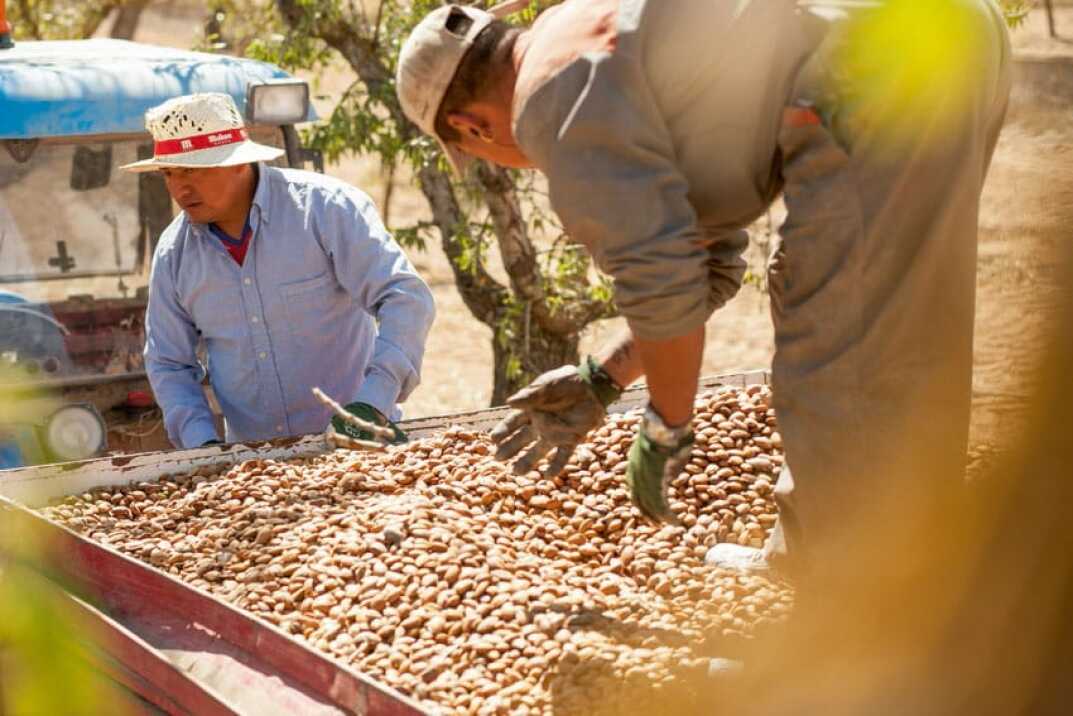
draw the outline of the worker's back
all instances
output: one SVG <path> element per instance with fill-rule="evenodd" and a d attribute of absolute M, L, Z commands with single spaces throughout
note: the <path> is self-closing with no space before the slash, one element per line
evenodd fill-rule
<path fill-rule="evenodd" d="M 705 229 L 742 227 L 761 214 L 779 190 L 775 161 L 777 133 L 798 70 L 823 37 L 827 23 L 794 0 L 679 0 L 672 2 L 653 0 L 621 0 L 620 31 L 635 23 L 649 86 L 672 139 L 677 167 L 689 180 L 690 201 Z"/>
<path fill-rule="evenodd" d="M 829 9 L 837 0 L 807 3 L 802 0 L 603 0 L 595 1 L 569 0 L 544 12 L 533 25 L 514 92 L 514 136 L 530 160 L 551 177 L 552 202 L 574 238 L 589 246 L 599 262 L 602 242 L 596 235 L 663 222 L 645 207 L 636 206 L 637 219 L 625 218 L 615 198 L 623 192 L 662 185 L 658 173 L 684 183 L 699 232 L 713 238 L 745 226 L 762 213 L 780 189 L 776 144 L 779 125 L 800 70 L 826 35 L 831 21 L 812 6 Z M 598 213 L 591 201 L 599 196 L 613 203 Z M 603 212 L 627 225 L 613 229 Z M 571 221 L 575 214 L 591 231 Z M 646 177 L 640 181 L 637 171 L 643 165 Z"/>
<path fill-rule="evenodd" d="M 548 176 L 550 201 L 571 238 L 587 247 L 600 269 L 616 277 L 616 302 L 635 334 L 650 337 L 681 335 L 684 327 L 704 320 L 738 290 L 746 267 L 740 255 L 748 243 L 743 228 L 762 213 L 781 188 L 776 135 L 799 72 L 824 37 L 828 23 L 799 8 L 796 0 L 618 0 L 569 0 L 541 15 L 528 34 L 514 94 L 514 137 L 528 159 Z"/>

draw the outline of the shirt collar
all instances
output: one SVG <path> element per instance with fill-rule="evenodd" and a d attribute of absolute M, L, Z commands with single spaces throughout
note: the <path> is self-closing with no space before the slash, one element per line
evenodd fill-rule
<path fill-rule="evenodd" d="M 251 214 L 256 206 L 259 223 L 265 224 L 269 223 L 270 212 L 268 211 L 269 201 L 269 191 L 268 182 L 265 175 L 270 170 L 264 163 L 258 163 L 254 166 L 257 172 L 257 184 L 251 206 Z"/>

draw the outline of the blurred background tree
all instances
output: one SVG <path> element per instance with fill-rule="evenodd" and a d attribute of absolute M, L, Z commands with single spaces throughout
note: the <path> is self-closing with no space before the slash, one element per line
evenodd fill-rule
<path fill-rule="evenodd" d="M 117 16 L 110 30 L 110 36 L 119 39 L 132 39 L 143 11 L 149 4 L 150 0 L 85 0 L 77 3 L 66 0 L 14 0 L 8 3 L 8 15 L 14 29 L 14 38 L 28 40 L 50 40 L 81 39 L 91 37 L 114 10 Z"/>
<path fill-rule="evenodd" d="M 1016 27 L 1022 24 L 1027 16 L 1032 7 L 1037 3 L 1032 0 L 1000 0 L 1000 4 L 1004 12 L 1011 27 Z M 1046 0 L 1045 4 L 1049 18 L 1053 18 L 1053 8 L 1050 0 Z"/>

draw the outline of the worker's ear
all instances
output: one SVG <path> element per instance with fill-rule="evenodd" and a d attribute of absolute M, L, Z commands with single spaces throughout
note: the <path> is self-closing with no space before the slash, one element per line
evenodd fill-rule
<path fill-rule="evenodd" d="M 482 117 L 468 112 L 449 112 L 446 117 L 447 124 L 460 133 L 488 143 L 492 142 L 494 138 L 490 123 Z"/>

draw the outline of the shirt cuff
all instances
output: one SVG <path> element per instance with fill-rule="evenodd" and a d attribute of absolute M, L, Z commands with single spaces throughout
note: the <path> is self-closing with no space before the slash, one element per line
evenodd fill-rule
<path fill-rule="evenodd" d="M 680 299 L 653 300 L 636 307 L 620 308 L 621 313 L 625 316 L 632 334 L 639 339 L 652 341 L 665 340 L 683 336 L 704 325 L 715 309 L 711 304 L 704 301 L 695 302 L 689 308 L 682 308 Z"/>
<path fill-rule="evenodd" d="M 399 384 L 394 378 L 378 370 L 373 370 L 366 375 L 355 397 L 354 402 L 362 402 L 373 406 L 382 414 L 392 420 L 398 420 L 401 414 L 396 408 L 396 402 L 399 392 Z"/>
<path fill-rule="evenodd" d="M 181 436 L 182 448 L 187 449 L 199 447 L 209 440 L 218 440 L 220 439 L 215 426 L 212 421 L 200 420 L 196 420 L 187 424 L 182 431 Z"/>

